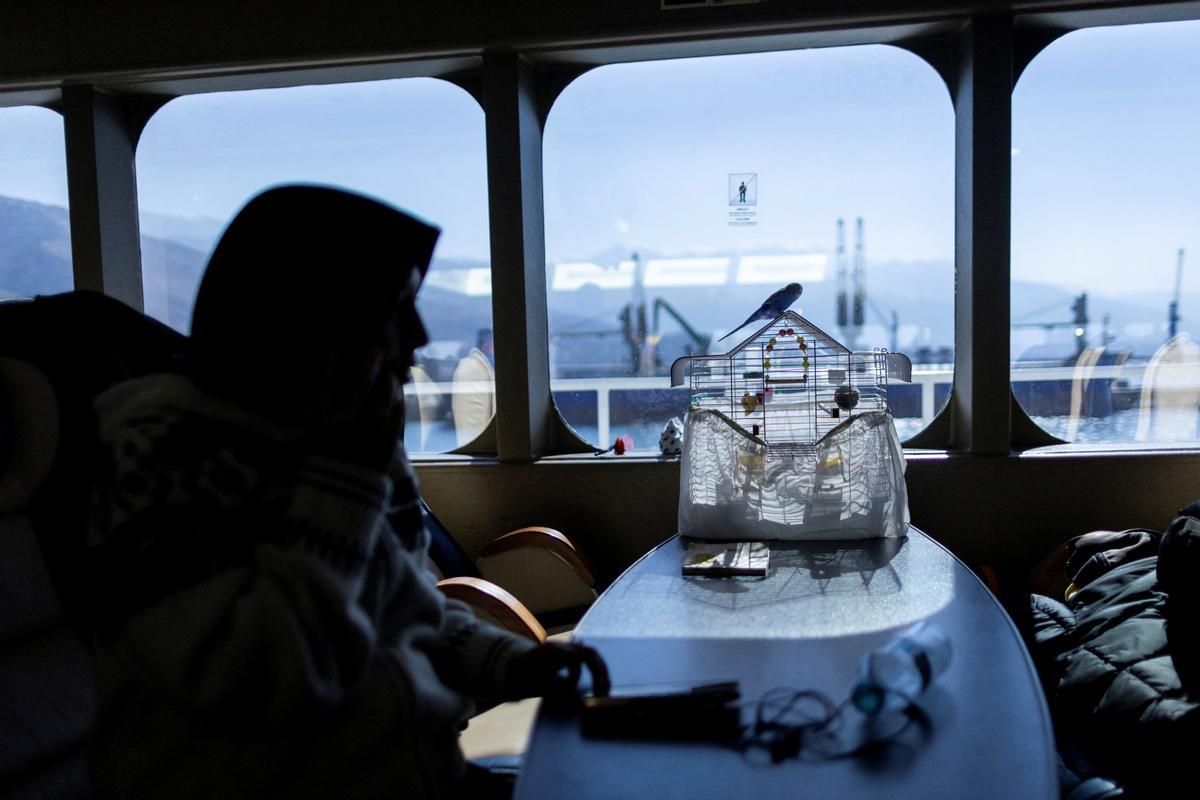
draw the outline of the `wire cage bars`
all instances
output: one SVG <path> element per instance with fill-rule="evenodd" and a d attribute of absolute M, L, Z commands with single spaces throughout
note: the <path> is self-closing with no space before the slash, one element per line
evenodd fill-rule
<path fill-rule="evenodd" d="M 672 385 L 682 385 L 682 373 L 689 367 L 690 406 L 718 411 L 730 421 L 768 446 L 768 453 L 778 455 L 811 451 L 815 444 L 853 415 L 887 410 L 888 377 L 910 380 L 911 367 L 906 356 L 885 351 L 853 352 L 807 320 L 791 311 L 784 313 L 725 354 L 683 357 L 672 366 Z"/>
<path fill-rule="evenodd" d="M 887 393 L 889 379 L 911 380 L 911 364 L 906 356 L 884 351 L 854 352 L 794 312 L 786 312 L 725 354 L 684 357 L 672 366 L 672 384 L 683 385 L 687 372 L 691 406 L 685 438 L 681 493 L 680 532 L 698 537 L 801 538 L 842 538 L 900 534 L 907 519 L 902 456 L 888 410 Z"/>

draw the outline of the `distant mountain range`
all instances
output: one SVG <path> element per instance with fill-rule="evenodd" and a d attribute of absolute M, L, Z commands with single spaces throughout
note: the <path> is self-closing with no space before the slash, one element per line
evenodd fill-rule
<path fill-rule="evenodd" d="M 903 262 L 868 262 L 866 324 L 858 347 L 891 347 L 890 321 L 893 310 L 898 317 L 898 349 L 911 353 L 923 347 L 936 350 L 953 344 L 953 270 L 949 261 Z M 579 374 L 628 374 L 631 353 L 622 331 L 621 313 L 633 297 L 630 289 L 605 289 L 589 283 L 573 291 L 548 293 L 553 361 L 561 378 Z M 0 196 L 0 298 L 67 291 L 72 285 L 70 236 L 66 208 Z M 192 301 L 209 251 L 223 227 L 221 221 L 141 213 L 146 311 L 180 330 L 188 330 Z M 776 286 L 727 285 L 723 286 L 646 288 L 647 324 L 653 329 L 653 303 L 662 297 L 702 338 L 727 334 Z M 1112 348 L 1133 350 L 1134 357 L 1147 357 L 1165 340 L 1167 292 L 1131 291 L 1118 296 L 1090 293 L 1088 336 L 1091 344 L 1099 344 L 1103 315 L 1111 316 Z M 491 326 L 491 297 L 466 295 L 436 286 L 424 288 L 420 305 L 432 338 L 447 357 L 475 343 L 478 330 Z M 1029 311 L 1045 310 L 1024 321 L 1068 323 L 1072 318 L 1071 303 L 1079 290 L 1019 281 L 1014 285 L 1014 320 L 1025 319 Z M 1025 328 L 1013 330 L 1013 356 L 1024 359 L 1062 359 L 1074 354 L 1073 326 L 1063 325 L 1053 329 Z M 835 336 L 843 336 L 835 324 L 836 277 L 830 268 L 822 281 L 809 282 L 795 309 Z M 659 359 L 664 370 L 675 357 L 696 351 L 700 345 L 665 311 L 659 319 Z M 1182 296 L 1183 331 L 1200 331 L 1200 312 L 1186 313 L 1200 307 L 1200 293 Z M 483 261 L 437 260 L 435 269 L 468 269 L 488 266 Z M 591 258 L 592 263 L 614 266 L 629 254 L 614 249 Z M 662 255 L 643 250 L 641 257 L 648 260 Z"/>
<path fill-rule="evenodd" d="M 72 289 L 71 249 L 67 211 L 63 208 L 0 196 L 0 297 L 16 297 L 59 292 Z"/>
<path fill-rule="evenodd" d="M 226 221 L 205 217 L 188 218 L 154 213 L 144 210 L 139 210 L 139 225 L 143 235 L 171 241 L 205 253 L 210 252 L 225 227 Z"/>

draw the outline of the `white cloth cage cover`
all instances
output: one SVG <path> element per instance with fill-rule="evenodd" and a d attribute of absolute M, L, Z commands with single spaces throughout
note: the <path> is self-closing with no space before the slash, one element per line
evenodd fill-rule
<path fill-rule="evenodd" d="M 721 540 L 839 540 L 905 536 L 909 518 L 902 449 L 889 412 L 873 411 L 852 416 L 812 445 L 766 445 L 717 411 L 692 407 L 688 411 L 683 446 L 677 531 L 687 537 Z"/>

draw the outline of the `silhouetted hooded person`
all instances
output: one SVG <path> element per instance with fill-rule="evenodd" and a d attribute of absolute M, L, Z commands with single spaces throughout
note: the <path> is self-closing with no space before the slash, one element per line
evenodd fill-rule
<path fill-rule="evenodd" d="M 324 424 L 337 392 L 353 386 L 384 335 L 384 327 L 402 311 L 410 328 L 420 327 L 413 302 L 430 261 L 439 230 L 383 203 L 358 195 L 314 186 L 291 186 L 269 190 L 250 201 L 227 227 L 212 255 L 197 296 L 191 331 L 195 380 L 205 388 L 281 422 L 307 427 Z M 424 330 L 409 333 L 413 350 L 425 343 Z"/>
<path fill-rule="evenodd" d="M 506 699 L 553 689 L 560 669 L 575 670 L 592 653 L 576 646 L 536 644 L 477 621 L 467 607 L 441 597 L 424 565 L 428 536 L 421 523 L 415 479 L 403 450 L 401 383 L 426 335 L 415 309 L 415 293 L 431 257 L 436 229 L 378 201 L 319 187 L 283 187 L 256 196 L 232 221 L 213 254 L 197 298 L 188 373 L 151 375 L 116 386 L 96 400 L 107 467 L 99 479 L 91 538 L 95 558 L 99 719 L 92 749 L 93 770 L 101 795 L 117 797 L 443 797 L 456 790 L 465 769 L 456 736 L 476 697 Z"/>

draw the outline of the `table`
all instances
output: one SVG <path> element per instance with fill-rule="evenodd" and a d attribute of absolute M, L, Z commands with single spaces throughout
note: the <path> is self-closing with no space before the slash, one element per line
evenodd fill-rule
<path fill-rule="evenodd" d="M 516 800 L 667 798 L 905 798 L 1056 798 L 1058 794 L 1052 728 L 1033 665 L 1011 620 L 977 577 L 947 550 L 914 527 L 906 538 L 857 542 L 773 543 L 767 578 L 684 578 L 680 571 L 686 543 L 674 536 L 639 560 L 602 594 L 576 629 L 576 638 L 597 648 L 607 660 L 615 687 L 646 683 L 740 680 L 743 699 L 752 700 L 778 686 L 819 689 L 837 702 L 848 695 L 854 685 L 861 655 L 893 638 L 904 627 L 928 617 L 952 639 L 954 654 L 950 667 L 920 699 L 929 727 L 906 729 L 902 737 L 869 759 L 790 760 L 777 764 L 713 744 L 584 739 L 576 717 L 545 707 L 539 715 L 516 789 Z M 853 725 L 864 719 L 852 711 Z"/>

